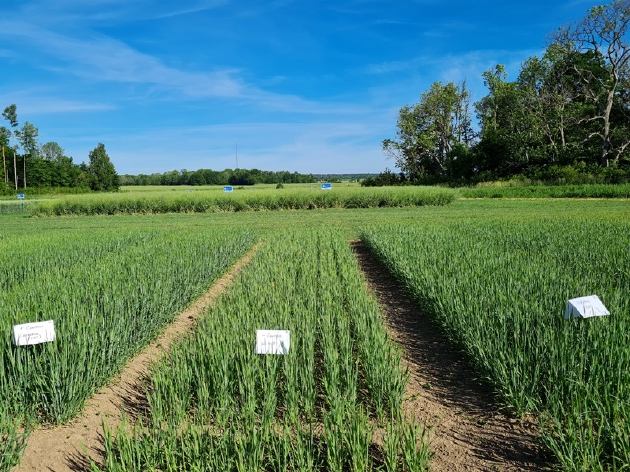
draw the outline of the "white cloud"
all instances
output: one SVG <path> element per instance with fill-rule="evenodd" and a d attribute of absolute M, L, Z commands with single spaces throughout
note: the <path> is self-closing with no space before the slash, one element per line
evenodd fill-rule
<path fill-rule="evenodd" d="M 55 98 L 58 94 L 54 90 L 40 89 L 26 89 L 8 93 L 0 94 L 0 103 L 9 104 L 13 103 L 17 104 L 19 116 L 28 116 L 28 120 L 33 121 L 32 115 L 102 111 L 112 110 L 116 108 L 114 105 L 97 101 L 85 101 L 59 98 Z"/>
<path fill-rule="evenodd" d="M 362 107 L 309 101 L 297 96 L 268 92 L 248 84 L 239 77 L 241 70 L 226 68 L 209 71 L 188 71 L 169 66 L 159 58 L 136 50 L 121 41 L 97 34 L 84 32 L 82 37 L 70 37 L 26 23 L 12 23 L 0 21 L 0 37 L 6 36 L 28 42 L 40 52 L 45 54 L 45 59 L 37 63 L 37 67 L 62 75 L 71 74 L 93 83 L 106 82 L 136 84 L 144 86 L 147 92 L 164 100 L 174 99 L 179 100 L 213 99 L 237 99 L 270 111 L 309 113 L 353 113 L 365 111 Z"/>

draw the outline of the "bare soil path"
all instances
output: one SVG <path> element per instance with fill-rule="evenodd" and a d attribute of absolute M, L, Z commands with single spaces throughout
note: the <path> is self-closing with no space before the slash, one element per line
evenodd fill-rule
<path fill-rule="evenodd" d="M 127 363 L 121 372 L 89 399 L 82 413 L 70 423 L 53 428 L 40 428 L 31 434 L 19 466 L 15 467 L 12 471 L 86 471 L 89 465 L 88 456 L 98 463 L 102 455 L 102 424 L 106 423 L 111 430 L 121 423 L 124 413 L 127 418 L 134 419 L 147 407 L 142 387 L 142 380 L 147 373 L 149 366 L 166 352 L 174 341 L 192 329 L 195 319 L 227 289 L 235 277 L 251 259 L 262 244 L 258 243 L 201 297 L 175 319 L 158 338 Z"/>
<path fill-rule="evenodd" d="M 352 246 L 361 267 L 367 278 L 369 287 L 377 297 L 379 304 L 386 314 L 390 336 L 403 347 L 410 375 L 403 407 L 406 415 L 413 416 L 422 423 L 433 426 L 430 433 L 430 448 L 433 454 L 429 470 L 439 472 L 480 471 L 541 471 L 550 465 L 545 463 L 537 441 L 537 428 L 533 421 L 515 419 L 503 414 L 495 404 L 491 392 L 480 382 L 475 380 L 476 374 L 473 370 L 419 309 L 399 283 L 359 241 L 353 241 Z"/>

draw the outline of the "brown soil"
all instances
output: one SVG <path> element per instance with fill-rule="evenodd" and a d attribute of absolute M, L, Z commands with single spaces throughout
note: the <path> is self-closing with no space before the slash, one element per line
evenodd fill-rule
<path fill-rule="evenodd" d="M 258 243 L 201 297 L 175 319 L 156 340 L 126 364 L 121 372 L 89 399 L 82 413 L 69 423 L 55 428 L 42 428 L 33 432 L 28 439 L 27 446 L 19 465 L 12 470 L 16 472 L 27 471 L 79 471 L 88 470 L 90 456 L 97 464 L 102 456 L 102 425 L 106 424 L 110 430 L 114 430 L 121 422 L 124 414 L 128 418 L 133 419 L 146 408 L 146 399 L 143 392 L 142 382 L 150 365 L 161 357 L 175 340 L 191 331 L 195 320 L 230 285 L 235 277 L 251 259 L 262 243 Z"/>
<path fill-rule="evenodd" d="M 530 419 L 516 419 L 505 414 L 497 407 L 491 392 L 485 385 L 476 379 L 477 374 L 458 351 L 454 350 L 452 346 L 414 303 L 398 282 L 359 241 L 353 241 L 352 245 L 356 256 L 367 279 L 370 290 L 375 294 L 382 309 L 386 315 L 390 336 L 403 346 L 405 361 L 411 374 L 405 395 L 403 406 L 406 415 L 430 426 L 430 449 L 433 455 L 430 464 L 430 470 L 439 472 L 478 471 L 538 471 L 550 466 L 545 462 L 538 444 L 536 423 Z"/>

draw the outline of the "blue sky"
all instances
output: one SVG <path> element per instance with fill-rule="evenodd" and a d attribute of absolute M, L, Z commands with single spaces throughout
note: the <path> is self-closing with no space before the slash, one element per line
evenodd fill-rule
<path fill-rule="evenodd" d="M 523 60 L 544 50 L 547 35 L 560 26 L 582 17 L 595 0 L 466 1 L 414 0 L 237 0 L 16 0 L 0 5 L 0 108 L 16 103 L 19 122 L 30 121 L 38 127 L 40 143 L 57 141 L 77 163 L 88 160 L 88 153 L 102 141 L 119 174 L 137 174 L 201 168 L 221 169 L 238 167 L 309 173 L 347 173 L 378 172 L 395 166 L 381 151 L 381 140 L 394 137 L 397 112 L 404 104 L 415 103 L 432 82 L 466 81 L 475 101 L 486 94 L 480 74 L 500 62 L 514 79 Z"/>

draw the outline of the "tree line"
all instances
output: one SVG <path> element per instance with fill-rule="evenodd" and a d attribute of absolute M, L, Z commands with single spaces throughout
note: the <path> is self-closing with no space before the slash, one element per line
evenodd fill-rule
<path fill-rule="evenodd" d="M 591 8 L 583 19 L 560 28 L 550 36 L 544 54 L 527 58 L 514 81 L 509 81 L 504 65 L 498 65 L 482 74 L 488 94 L 473 105 L 465 81 L 459 84 L 435 82 L 421 95 L 418 103 L 401 107 L 398 115 L 396 138 L 382 141 L 383 151 L 393 158 L 399 173 L 387 170 L 367 184 L 393 184 L 407 181 L 427 183 L 448 182 L 461 183 L 509 178 L 521 176 L 543 180 L 569 180 L 588 175 L 610 182 L 630 179 L 630 47 L 626 41 L 630 20 L 630 0 L 615 0 L 609 4 Z M 473 111 L 478 119 L 478 126 L 473 125 Z"/>
<path fill-rule="evenodd" d="M 89 154 L 87 163 L 74 164 L 72 157 L 65 156 L 65 151 L 57 142 L 38 143 L 39 132 L 36 126 L 28 121 L 19 127 L 16 104 L 12 104 L 4 109 L 2 115 L 10 127 L 0 126 L 0 148 L 2 160 L 2 172 L 3 178 L 0 182 L 0 193 L 8 193 L 29 188 L 59 188 L 83 190 L 106 191 L 117 190 L 119 186 L 119 178 L 103 144 L 99 143 Z"/>
<path fill-rule="evenodd" d="M 203 185 L 242 185 L 300 183 L 312 183 L 316 181 L 312 174 L 302 174 L 295 172 L 291 173 L 287 171 L 265 171 L 257 169 L 226 169 L 219 171 L 208 169 L 201 169 L 192 171 L 185 170 L 174 170 L 163 173 L 143 174 L 135 175 L 125 174 L 120 177 L 121 185 L 138 186 L 143 185 L 165 185 L 169 186 L 188 185 L 196 186 Z"/>

